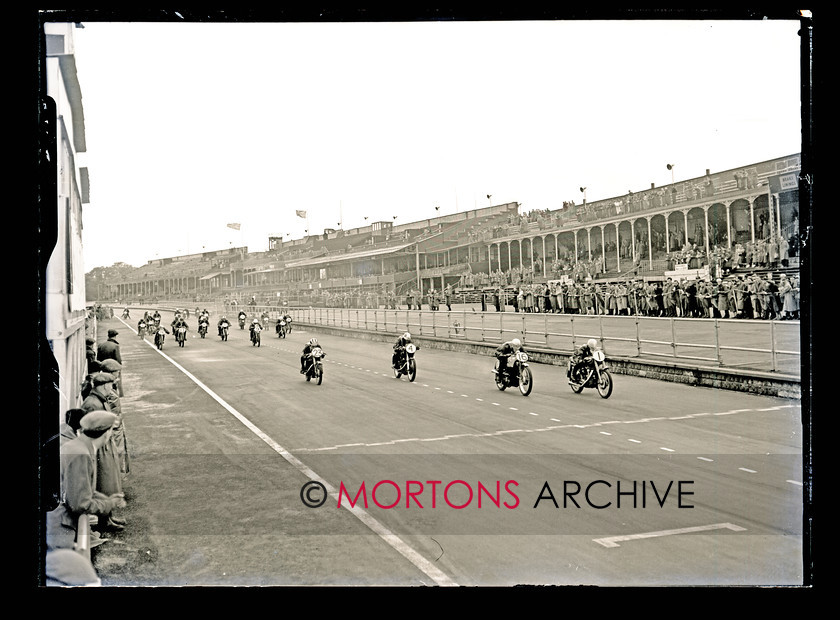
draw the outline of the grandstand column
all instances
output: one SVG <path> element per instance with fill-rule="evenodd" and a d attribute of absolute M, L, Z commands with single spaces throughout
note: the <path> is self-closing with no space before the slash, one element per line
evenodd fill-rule
<path fill-rule="evenodd" d="M 542 254 L 543 268 L 543 274 L 545 274 L 547 262 L 546 246 L 545 241 L 545 235 L 543 235 L 542 238 L 542 244 L 543 250 Z"/>
<path fill-rule="evenodd" d="M 750 218 L 751 240 L 755 244 L 755 223 L 754 202 L 754 198 L 749 198 L 750 210 Z"/>
<path fill-rule="evenodd" d="M 709 230 L 708 209 L 708 205 L 702 207 L 704 212 L 704 226 L 705 224 L 704 233 L 704 243 L 707 260 L 710 254 L 709 240 L 709 236 L 708 232 Z"/>
<path fill-rule="evenodd" d="M 649 263 L 649 269 L 653 269 L 652 239 L 651 216 L 646 216 L 647 223 L 648 241 Z"/>
<path fill-rule="evenodd" d="M 733 247 L 733 240 L 731 226 L 731 213 L 730 211 L 731 201 L 725 201 L 724 204 L 726 212 L 727 238 L 727 247 Z"/>
<path fill-rule="evenodd" d="M 530 260 L 531 265 L 530 263 L 532 274 L 535 267 L 533 242 L 534 238 L 532 236 L 528 241 Z"/>
<path fill-rule="evenodd" d="M 591 245 L 591 228 L 586 228 L 587 234 L 587 246 L 588 244 L 587 252 L 588 260 L 590 261 L 592 260 Z"/>
<path fill-rule="evenodd" d="M 605 226 L 600 224 L 601 235 L 602 263 L 602 267 L 601 271 L 602 273 L 606 272 L 606 265 L 605 242 Z"/>
<path fill-rule="evenodd" d="M 687 245 L 688 243 L 688 223 L 687 216 L 688 210 L 686 209 L 682 210 L 684 217 L 684 240 L 683 245 Z"/>
<path fill-rule="evenodd" d="M 617 264 L 616 262 L 617 269 L 620 273 L 620 247 L 619 226 L 619 222 L 615 222 L 614 224 L 616 231 L 616 254 Z"/>
<path fill-rule="evenodd" d="M 507 241 L 508 257 L 508 269 L 512 268 L 511 267 L 511 263 L 512 259 L 511 254 L 511 240 Z M 500 268 L 501 270 L 501 266 L 500 264 Z"/>

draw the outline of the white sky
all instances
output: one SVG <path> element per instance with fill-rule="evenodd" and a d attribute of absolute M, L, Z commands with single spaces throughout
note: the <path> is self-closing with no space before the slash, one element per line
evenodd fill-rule
<path fill-rule="evenodd" d="M 354 228 L 382 219 L 400 224 L 504 202 L 522 202 L 522 211 L 559 208 L 565 200 L 582 203 L 581 186 L 586 186 L 588 202 L 671 183 L 670 162 L 677 181 L 795 153 L 801 151 L 799 21 L 581 21 L 372 23 L 87 23 L 73 34 L 86 123 L 87 152 L 78 159 L 89 168 L 91 203 L 83 208 L 85 270 L 118 262 L 140 265 L 155 258 L 247 245 L 251 251 L 265 251 L 270 233 L 296 238 L 327 228 Z M 308 211 L 308 221 L 295 216 L 296 208 Z M 225 225 L 241 222 L 239 233 Z"/>

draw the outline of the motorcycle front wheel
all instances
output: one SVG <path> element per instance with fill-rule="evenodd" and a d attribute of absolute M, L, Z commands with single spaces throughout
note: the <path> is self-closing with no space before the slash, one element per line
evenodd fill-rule
<path fill-rule="evenodd" d="M 528 367 L 523 367 L 520 373 L 519 390 L 523 396 L 527 396 L 531 393 L 533 386 L 533 380 L 531 372 Z"/>
<path fill-rule="evenodd" d="M 416 378 L 417 371 L 416 367 L 416 363 L 414 359 L 409 359 L 408 378 L 412 383 Z"/>
<path fill-rule="evenodd" d="M 597 385 L 597 389 L 600 396 L 605 399 L 611 395 L 613 387 L 613 383 L 610 372 L 607 370 L 602 370 L 600 373 L 600 379 Z"/>
<path fill-rule="evenodd" d="M 323 369 L 319 366 L 316 371 L 317 379 L 317 385 L 321 385 L 323 378 Z"/>

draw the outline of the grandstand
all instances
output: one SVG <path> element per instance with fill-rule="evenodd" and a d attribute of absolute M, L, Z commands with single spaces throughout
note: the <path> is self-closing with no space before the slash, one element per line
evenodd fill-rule
<path fill-rule="evenodd" d="M 135 300 L 249 300 L 256 297 L 263 304 L 320 304 L 329 298 L 375 296 L 379 306 L 389 297 L 449 288 L 463 293 L 515 284 L 510 273 L 532 284 L 565 278 L 583 281 L 607 282 L 631 279 L 660 280 L 678 265 L 719 273 L 756 267 L 739 263 L 739 251 L 784 239 L 786 269 L 795 270 L 798 263 L 798 179 L 801 155 L 796 154 L 685 180 L 579 205 L 568 203 L 560 209 L 520 213 L 518 203 L 508 203 L 402 224 L 381 222 L 346 230 L 327 229 L 321 234 L 291 240 L 269 235 L 269 251 L 253 253 L 242 247 L 156 260 L 134 270 L 102 273 L 98 285 L 104 299 Z"/>

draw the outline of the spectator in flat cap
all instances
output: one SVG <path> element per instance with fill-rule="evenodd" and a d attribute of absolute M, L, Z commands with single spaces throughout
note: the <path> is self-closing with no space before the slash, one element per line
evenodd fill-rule
<path fill-rule="evenodd" d="M 92 587 L 101 586 L 101 581 L 89 559 L 80 553 L 70 549 L 57 549 L 47 551 L 45 565 L 45 586 L 50 587 L 64 587 L 77 586 Z"/>
<path fill-rule="evenodd" d="M 122 367 L 123 363 L 121 356 L 120 345 L 116 338 L 119 332 L 114 329 L 108 329 L 108 340 L 98 345 L 97 353 L 97 360 L 101 363 L 108 358 L 117 361 Z M 121 382 L 118 377 L 115 388 L 120 396 L 124 396 Z"/>
<path fill-rule="evenodd" d="M 115 379 L 111 373 L 98 372 L 91 375 L 89 379 L 91 390 L 82 403 L 81 408 L 87 411 L 100 410 L 110 411 L 110 406 L 107 401 L 108 392 L 112 389 L 112 385 Z"/>
<path fill-rule="evenodd" d="M 113 434 L 109 433 L 108 438 L 99 449 L 96 455 L 97 459 L 97 490 L 107 495 L 122 493 L 122 472 L 117 447 L 114 441 Z M 109 401 L 109 393 L 113 391 L 114 376 L 109 373 L 100 372 L 95 374 L 91 378 L 92 389 L 80 408 L 90 412 L 106 411 L 113 417 L 112 426 L 118 419 L 117 415 L 111 412 L 112 405 Z M 86 420 L 88 415 L 81 419 Z"/>
<path fill-rule="evenodd" d="M 106 400 L 110 407 L 110 411 L 117 416 L 117 421 L 112 429 L 112 434 L 113 440 L 116 450 L 121 473 L 125 475 L 129 473 L 130 466 L 125 429 L 124 417 L 122 413 L 121 404 L 121 400 L 115 389 L 110 389 L 106 396 Z M 118 379 L 121 366 L 116 360 L 111 359 L 107 359 L 102 362 L 103 369 Z"/>
<path fill-rule="evenodd" d="M 100 371 L 100 365 L 97 359 L 96 340 L 91 337 L 86 337 L 86 356 L 88 372 L 89 374 Z"/>
<path fill-rule="evenodd" d="M 122 530 L 124 526 L 110 523 L 109 518 L 113 510 L 126 506 L 122 493 L 108 495 L 96 490 L 96 473 L 97 469 L 96 456 L 99 449 L 110 437 L 110 430 L 116 418 L 112 413 L 102 410 L 94 410 L 81 417 L 79 436 L 63 444 L 60 449 L 61 475 L 60 482 L 61 500 L 57 508 L 48 515 L 47 545 L 51 549 L 72 549 L 77 536 L 78 520 L 82 514 L 95 515 L 99 523 L 113 530 Z"/>

